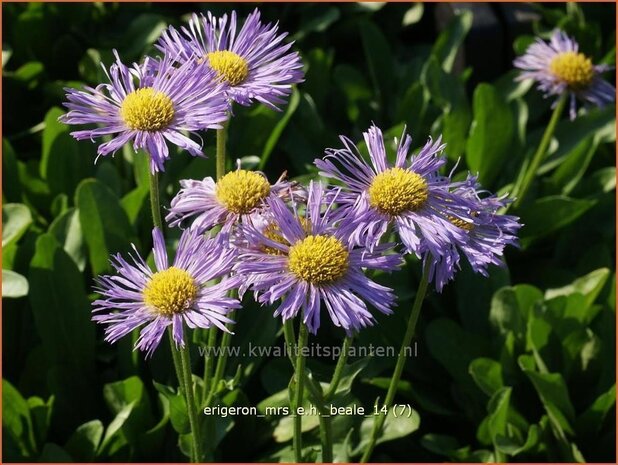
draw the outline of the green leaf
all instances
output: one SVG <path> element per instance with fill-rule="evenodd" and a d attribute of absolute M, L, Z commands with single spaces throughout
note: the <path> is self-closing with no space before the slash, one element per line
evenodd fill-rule
<path fill-rule="evenodd" d="M 153 383 L 158 392 L 162 394 L 169 402 L 169 410 L 170 420 L 175 431 L 180 434 L 189 434 L 191 431 L 187 409 L 185 399 L 183 395 L 170 387 L 153 381 Z"/>
<path fill-rule="evenodd" d="M 2 245 L 3 249 L 18 241 L 23 235 L 32 223 L 32 216 L 29 208 L 22 204 L 12 203 L 2 205 Z"/>
<path fill-rule="evenodd" d="M 362 43 L 371 78 L 379 100 L 383 106 L 388 101 L 387 97 L 390 93 L 392 88 L 394 73 L 394 62 L 389 43 L 380 30 L 374 23 L 367 20 L 361 20 L 358 24 L 361 34 Z"/>
<path fill-rule="evenodd" d="M 422 446 L 435 454 L 451 457 L 460 446 L 456 438 L 451 436 L 430 433 L 423 436 L 420 441 Z"/>
<path fill-rule="evenodd" d="M 490 320 L 493 326 L 497 328 L 500 333 L 504 335 L 511 331 L 520 339 L 524 336 L 526 329 L 526 321 L 533 310 L 535 304 L 543 301 L 543 295 L 540 290 L 532 286 L 523 284 L 512 287 L 505 287 L 496 292 L 492 300 L 490 314 Z"/>
<path fill-rule="evenodd" d="M 607 415 L 615 405 L 616 401 L 616 387 L 615 383 L 608 391 L 600 395 L 576 420 L 576 429 L 580 435 L 594 436 L 600 432 L 604 421 Z"/>
<path fill-rule="evenodd" d="M 76 193 L 76 202 L 83 234 L 87 245 L 93 274 L 98 275 L 109 270 L 109 259 L 111 254 L 125 251 L 129 249 L 129 244 L 134 234 L 126 214 L 122 208 L 118 199 L 111 190 L 100 182 L 92 179 L 86 179 L 79 184 Z"/>
<path fill-rule="evenodd" d="M 560 373 L 541 373 L 522 367 L 522 371 L 528 376 L 538 394 L 549 417 L 552 422 L 557 425 L 565 432 L 573 435 L 573 430 L 572 426 L 575 416 L 575 411 L 570 399 L 565 381 Z"/>
<path fill-rule="evenodd" d="M 489 430 L 494 443 L 495 445 L 497 435 L 506 436 L 507 432 L 507 424 L 510 400 L 512 389 L 509 387 L 502 387 L 493 395 L 488 404 L 489 417 Z"/>
<path fill-rule="evenodd" d="M 548 322 L 541 318 L 536 317 L 532 317 L 528 320 L 527 331 L 527 348 L 532 350 L 537 365 L 542 373 L 548 371 L 546 362 L 549 363 L 554 359 L 555 352 L 552 354 L 550 340 L 552 333 L 552 327 Z M 545 351 L 547 355 L 543 358 L 540 354 Z"/>
<path fill-rule="evenodd" d="M 346 99 L 346 108 L 348 118 L 352 121 L 357 121 L 361 115 L 362 110 L 368 107 L 370 101 L 373 96 L 373 92 L 364 75 L 356 68 L 346 64 L 336 65 L 333 71 L 333 79 L 336 84 L 344 95 Z"/>
<path fill-rule="evenodd" d="M 2 298 L 19 298 L 27 295 L 29 286 L 26 278 L 18 273 L 8 270 L 2 269 Z"/>
<path fill-rule="evenodd" d="M 127 444 L 127 440 L 122 434 L 122 427 L 131 415 L 135 404 L 134 402 L 124 405 L 124 408 L 119 412 L 108 426 L 106 430 L 102 441 L 98 450 L 95 455 L 105 455 L 103 454 L 111 455 L 122 447 Z"/>
<path fill-rule="evenodd" d="M 340 15 L 339 7 L 331 6 L 323 6 L 320 8 L 313 8 L 308 10 L 303 16 L 300 26 L 297 31 L 292 37 L 295 42 L 303 38 L 307 35 L 313 32 L 325 32 L 333 23 L 339 19 Z"/>
<path fill-rule="evenodd" d="M 545 299 L 551 299 L 555 297 L 563 295 L 567 296 L 573 293 L 581 293 L 585 298 L 586 309 L 592 305 L 603 288 L 610 274 L 610 270 L 606 268 L 600 268 L 582 277 L 577 279 L 570 284 L 561 288 L 552 289 L 548 289 L 545 294 Z"/>
<path fill-rule="evenodd" d="M 581 180 L 572 193 L 578 197 L 595 196 L 613 191 L 616 187 L 616 167 L 606 167 L 598 170 Z"/>
<path fill-rule="evenodd" d="M 445 30 L 441 32 L 434 44 L 432 54 L 437 58 L 443 69 L 447 72 L 451 72 L 454 64 L 455 58 L 459 49 L 470 29 L 472 24 L 473 16 L 471 12 L 467 11 L 463 11 L 462 13 L 455 15 Z"/>
<path fill-rule="evenodd" d="M 441 108 L 443 113 L 442 118 L 437 122 L 441 122 L 444 141 L 448 144 L 447 154 L 451 160 L 456 161 L 461 157 L 464 151 L 471 121 L 470 106 L 463 81 L 453 74 L 446 73 L 436 58 L 432 56 L 427 62 L 421 76 L 421 81 L 429 92 L 433 101 Z"/>
<path fill-rule="evenodd" d="M 53 236 L 48 233 L 40 236 L 36 242 L 35 254 L 31 262 L 29 275 L 30 287 L 30 300 L 37 329 L 49 358 L 55 362 L 80 368 L 86 372 L 92 370 L 94 361 L 94 327 L 90 319 L 90 305 L 84 290 L 83 277 L 71 259 L 61 248 Z"/>
<path fill-rule="evenodd" d="M 500 435 L 496 435 L 494 442 L 497 449 L 502 452 L 512 456 L 516 456 L 531 449 L 537 445 L 541 436 L 541 428 L 535 424 L 530 427 L 525 441 L 524 443 L 518 442 L 511 438 Z"/>
<path fill-rule="evenodd" d="M 132 406 L 131 413 L 122 424 L 121 430 L 126 437 L 129 443 L 135 444 L 140 436 L 142 434 L 152 426 L 154 422 L 152 417 L 148 395 L 145 393 L 144 386 L 140 378 L 134 376 L 125 380 L 106 384 L 103 390 L 103 394 L 107 404 L 115 415 L 119 415 L 128 405 Z"/>
<path fill-rule="evenodd" d="M 103 63 L 111 63 L 114 59 L 111 50 L 101 51 L 96 49 L 90 48 L 85 53 L 79 62 L 78 65 L 79 74 L 83 80 L 89 83 L 98 83 L 106 80 L 105 74 L 100 64 Z"/>
<path fill-rule="evenodd" d="M 395 121 L 405 121 L 408 128 L 417 128 L 421 126 L 426 111 L 427 101 L 427 95 L 425 89 L 421 83 L 417 81 L 410 85 L 403 96 L 399 101 L 395 116 Z"/>
<path fill-rule="evenodd" d="M 94 377 L 94 364 L 95 328 L 90 319 L 91 311 L 90 304 L 84 290 L 83 277 L 72 260 L 60 246 L 50 233 L 40 235 L 36 242 L 35 253 L 30 263 L 29 278 L 30 287 L 29 298 L 37 333 L 41 338 L 47 361 L 47 376 L 50 390 L 57 398 L 57 415 L 66 417 L 64 424 L 68 426 L 73 422 L 83 422 L 95 407 L 94 395 L 90 385 Z"/>
<path fill-rule="evenodd" d="M 477 336 L 463 330 L 455 321 L 444 318 L 439 318 L 431 322 L 426 329 L 426 341 L 431 354 L 449 373 L 456 382 L 468 393 L 475 398 L 481 397 L 468 371 L 468 367 L 472 360 L 484 355 L 486 349 Z"/>
<path fill-rule="evenodd" d="M 382 432 L 376 441 L 376 445 L 386 442 L 405 437 L 417 430 L 420 426 L 420 416 L 415 410 L 411 410 L 410 416 L 404 415 L 395 416 L 393 409 L 391 408 L 387 415 Z M 360 429 L 360 442 L 351 455 L 357 455 L 365 449 L 370 439 L 374 421 L 379 417 L 376 415 L 372 415 L 363 420 Z"/>
<path fill-rule="evenodd" d="M 73 260 L 80 271 L 85 270 L 86 260 L 86 254 L 85 245 L 78 212 L 74 207 L 64 212 L 53 221 L 49 228 L 49 233 L 53 235 L 66 252 Z"/>
<path fill-rule="evenodd" d="M 473 111 L 474 117 L 466 147 L 466 161 L 471 171 L 479 173 L 480 182 L 485 185 L 491 185 L 494 179 L 500 172 L 504 164 L 512 154 L 511 149 L 515 131 L 514 119 L 509 105 L 497 91 L 495 87 L 488 84 L 483 83 L 478 85 L 474 93 L 473 102 Z"/>
<path fill-rule="evenodd" d="M 12 54 L 12 48 L 7 44 L 2 44 L 2 68 L 5 69 L 8 62 Z"/>
<path fill-rule="evenodd" d="M 91 462 L 95 459 L 96 452 L 102 439 L 104 431 L 104 426 L 100 420 L 93 420 L 79 426 L 71 436 L 64 447 L 67 452 L 72 456 L 73 460 L 81 462 Z"/>
<path fill-rule="evenodd" d="M 65 462 L 63 463 L 71 462 L 71 456 L 61 447 L 56 444 L 52 443 L 46 443 L 44 446 L 39 459 L 40 462 Z"/>
<path fill-rule="evenodd" d="M 339 384 L 335 393 L 338 396 L 342 396 L 346 395 L 351 392 L 353 383 L 354 381 L 363 370 L 367 366 L 370 361 L 369 356 L 346 365 L 343 370 L 341 379 Z"/>
<path fill-rule="evenodd" d="M 35 61 L 30 61 L 21 66 L 14 72 L 12 76 L 23 84 L 28 90 L 32 90 L 39 86 L 40 82 L 45 78 L 45 67 L 41 62 Z"/>
<path fill-rule="evenodd" d="M 419 383 L 415 383 L 414 387 L 410 381 L 400 380 L 397 386 L 397 394 L 416 403 L 422 409 L 435 414 L 449 416 L 455 413 L 453 409 L 446 406 L 447 402 L 446 399 L 429 386 L 424 386 Z M 390 385 L 390 378 L 382 377 L 377 377 L 362 381 L 371 385 L 387 391 Z"/>
<path fill-rule="evenodd" d="M 149 198 L 149 193 L 150 193 L 148 185 L 140 185 L 125 195 L 121 200 L 121 204 L 132 226 L 135 228 L 138 222 L 140 213 L 145 207 Z"/>
<path fill-rule="evenodd" d="M 122 56 L 129 57 L 126 59 L 135 59 L 146 51 L 148 47 L 152 45 L 160 36 L 167 26 L 167 22 L 163 16 L 151 13 L 142 13 L 133 20 L 127 29 L 122 40 L 118 43 L 125 44 Z"/>
<path fill-rule="evenodd" d="M 64 111 L 59 108 L 54 107 L 47 112 L 44 119 L 45 129 L 43 130 L 42 151 L 40 167 L 40 177 L 48 182 L 50 192 L 54 195 L 61 193 L 72 196 L 80 180 L 92 173 L 94 160 L 93 148 L 91 144 L 76 141 L 69 133 L 70 127 L 58 121 L 59 116 L 63 115 Z"/>
<path fill-rule="evenodd" d="M 560 188 L 562 193 L 566 195 L 570 194 L 584 175 L 598 147 L 597 137 L 590 136 L 579 143 L 566 157 L 564 161 L 552 175 L 551 179 L 553 183 Z"/>
<path fill-rule="evenodd" d="M 539 171 L 542 174 L 554 168 L 564 162 L 565 160 L 582 141 L 593 135 L 595 142 L 599 143 L 613 143 L 616 139 L 616 125 L 615 112 L 616 110 L 614 105 L 608 105 L 601 108 L 591 108 L 584 114 L 579 116 L 574 120 L 565 119 L 559 122 L 557 126 L 554 138 L 557 142 L 556 150 L 546 160 Z M 530 139 L 531 143 L 536 145 L 541 136 L 542 129 L 538 129 L 535 137 Z"/>
<path fill-rule="evenodd" d="M 402 22 L 403 27 L 409 26 L 417 23 L 421 20 L 424 12 L 424 8 L 423 3 L 417 2 L 412 5 L 406 12 L 403 17 Z"/>
<path fill-rule="evenodd" d="M 34 435 L 37 445 L 44 445 L 50 426 L 54 403 L 54 398 L 52 395 L 46 402 L 42 399 L 38 397 L 30 397 L 27 401 L 29 407 L 32 420 L 33 430 Z"/>
<path fill-rule="evenodd" d="M 300 100 L 300 92 L 295 88 L 293 88 L 289 102 L 282 117 L 277 123 L 271 132 L 263 148 L 258 169 L 263 170 L 271 154 L 280 138 L 282 133 L 286 127 L 298 107 Z"/>
<path fill-rule="evenodd" d="M 2 381 L 2 398 L 3 412 L 2 417 L 3 435 L 7 434 L 17 447 L 22 457 L 32 457 L 35 452 L 35 443 L 29 406 L 26 401 L 15 387 L 4 378 Z"/>
<path fill-rule="evenodd" d="M 550 196 L 534 200 L 531 204 L 521 208 L 520 214 L 523 227 L 520 234 L 524 246 L 528 245 L 535 239 L 543 237 L 552 233 L 570 224 L 582 215 L 596 204 L 596 200 L 591 200 L 575 199 L 564 196 Z"/>
<path fill-rule="evenodd" d="M 4 201 L 11 202 L 17 202 L 21 200 L 22 192 L 22 188 L 19 176 L 18 160 L 14 151 L 11 145 L 6 138 L 2 138 L 2 168 L 3 178 L 7 180 L 12 180 L 12 182 L 4 182 L 2 187 L 3 197 Z"/>
<path fill-rule="evenodd" d="M 504 387 L 502 372 L 502 367 L 500 363 L 488 358 L 482 357 L 474 360 L 470 363 L 469 370 L 472 377 L 481 390 L 487 395 L 492 396 L 499 390 Z"/>

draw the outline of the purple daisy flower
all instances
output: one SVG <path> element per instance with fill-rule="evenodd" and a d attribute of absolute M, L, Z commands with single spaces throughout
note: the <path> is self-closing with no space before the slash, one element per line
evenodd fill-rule
<path fill-rule="evenodd" d="M 189 62 L 179 67 L 174 67 L 174 60 L 167 56 L 161 59 L 147 58 L 142 65 L 135 64 L 130 68 L 122 63 L 115 50 L 116 62 L 110 66 L 109 73 L 105 70 L 111 84 L 100 84 L 96 88 L 86 87 L 83 91 L 67 88 L 68 113 L 59 118 L 65 124 L 99 124 L 98 128 L 71 132 L 76 139 L 91 139 L 112 134 L 114 139 L 100 145 L 97 151 L 100 156 L 112 155 L 125 144 L 133 140 L 134 150 L 143 149 L 150 154 L 152 172 L 163 171 L 164 163 L 169 156 L 168 141 L 187 151 L 194 156 L 203 156 L 200 145 L 181 132 L 221 128 L 228 117 L 229 103 L 225 95 L 226 84 L 221 82 L 214 71 Z"/>
<path fill-rule="evenodd" d="M 173 265 L 169 266 L 163 235 L 156 227 L 152 232 L 154 245 L 153 252 L 156 271 L 152 271 L 134 247 L 136 255 L 131 257 L 133 263 L 126 262 L 120 254 L 113 257 L 112 264 L 118 274 L 98 277 L 96 291 L 104 297 L 93 303 L 93 321 L 106 325 L 105 340 L 113 343 L 140 326 L 145 325 L 134 348 L 145 351 L 149 357 L 158 345 L 166 329 L 171 326 L 174 341 L 178 347 L 184 347 L 184 323 L 190 328 L 209 328 L 215 326 L 226 332 L 225 323 L 234 323 L 226 315 L 232 310 L 240 307 L 239 300 L 227 296 L 228 291 L 238 286 L 238 278 L 228 276 L 237 256 L 236 252 L 215 239 L 206 239 L 192 230 L 185 230 L 180 239 Z M 207 284 L 210 280 L 223 278 L 218 284 L 212 285 Z"/>
<path fill-rule="evenodd" d="M 328 200 L 321 184 L 310 183 L 306 210 L 302 218 L 296 211 L 292 212 L 281 199 L 274 197 L 267 199 L 274 223 L 268 228 L 257 228 L 250 225 L 243 225 L 243 234 L 249 246 L 241 250 L 239 264 L 234 268 L 244 279 L 240 292 L 252 289 L 261 304 L 270 304 L 282 300 L 274 314 L 282 317 L 284 321 L 301 314 L 310 331 L 315 334 L 320 326 L 320 307 L 323 302 L 333 323 L 345 329 L 349 333 L 374 323 L 374 318 L 367 308 L 367 302 L 383 313 L 390 314 L 395 303 L 395 296 L 392 290 L 372 281 L 363 274 L 364 269 L 394 270 L 403 263 L 400 254 L 389 254 L 392 244 L 379 245 L 369 252 L 364 246 L 356 247 L 342 229 L 336 226 L 332 216 L 333 202 Z"/>
<path fill-rule="evenodd" d="M 208 12 L 206 16 L 194 14 L 189 24 L 189 28 L 182 27 L 180 32 L 170 26 L 162 35 L 157 46 L 162 51 L 173 56 L 179 56 L 181 62 L 190 61 L 205 62 L 216 71 L 221 79 L 229 84 L 229 95 L 232 100 L 242 105 L 248 106 L 255 100 L 279 111 L 278 105 L 285 103 L 285 99 L 291 92 L 292 84 L 303 82 L 304 76 L 300 56 L 295 52 L 288 52 L 293 43 L 282 43 L 288 33 L 277 34 L 278 25 L 260 23 L 260 11 L 256 9 L 247 18 L 238 32 L 236 11 L 232 12 L 228 20 L 227 13 L 218 19 Z"/>
<path fill-rule="evenodd" d="M 192 227 L 202 233 L 216 226 L 223 225 L 224 232 L 229 232 L 234 225 L 250 216 L 261 214 L 266 205 L 265 201 L 274 196 L 289 199 L 292 195 L 304 197 L 304 190 L 298 185 L 285 180 L 285 174 L 281 176 L 275 184 L 271 185 L 264 174 L 260 172 L 239 169 L 229 172 L 217 181 L 210 177 L 205 178 L 200 181 L 188 179 L 180 181 L 181 188 L 172 201 L 166 220 L 171 227 L 176 227 L 188 218 L 195 217 Z"/>
<path fill-rule="evenodd" d="M 497 212 L 509 203 L 509 199 L 492 195 L 481 197 L 488 192 L 482 190 L 476 176 L 468 175 L 466 181 L 457 184 L 453 191 L 454 195 L 460 196 L 467 202 L 471 202 L 471 210 L 472 222 L 464 221 L 457 218 L 451 218 L 451 222 L 465 232 L 465 241 L 453 242 L 444 254 L 437 257 L 428 252 L 424 253 L 424 261 L 431 260 L 430 281 L 435 282 L 436 289 L 440 292 L 445 284 L 452 279 L 459 268 L 460 250 L 465 255 L 474 271 L 488 277 L 487 267 L 492 264 L 503 266 L 502 256 L 504 249 L 507 245 L 518 245 L 517 233 L 521 226 L 518 216 L 502 215 Z"/>
<path fill-rule="evenodd" d="M 514 66 L 525 71 L 518 76 L 518 80 L 532 79 L 538 82 L 538 88 L 547 95 L 561 96 L 566 92 L 570 94 L 570 119 L 574 119 L 576 115 L 576 97 L 583 101 L 596 105 L 600 107 L 615 100 L 615 87 L 601 78 L 600 74 L 612 68 L 606 65 L 593 65 L 591 59 L 584 54 L 579 52 L 579 46 L 576 41 L 569 37 L 562 31 L 556 29 L 548 43 L 539 38 L 533 44 L 529 46 L 525 54 L 515 59 Z"/>
<path fill-rule="evenodd" d="M 315 159 L 315 164 L 320 170 L 321 175 L 343 182 L 345 191 L 339 196 L 338 201 L 342 214 L 356 219 L 346 223 L 356 244 L 362 241 L 369 247 L 377 243 L 392 222 L 407 252 L 420 256 L 423 249 L 428 248 L 434 256 L 441 256 L 452 242 L 465 240 L 464 232 L 449 221 L 451 217 L 470 222 L 468 203 L 450 192 L 451 180 L 438 174 L 438 170 L 447 162 L 440 154 L 445 146 L 441 144 L 441 138 L 434 142 L 430 139 L 417 155 L 407 159 L 412 139 L 404 132 L 397 148 L 396 160 L 394 166 L 388 164 L 382 131 L 374 125 L 363 135 L 371 158 L 371 165 L 364 160 L 352 142 L 344 136 L 340 137 L 345 149 L 327 149 L 323 160 Z"/>

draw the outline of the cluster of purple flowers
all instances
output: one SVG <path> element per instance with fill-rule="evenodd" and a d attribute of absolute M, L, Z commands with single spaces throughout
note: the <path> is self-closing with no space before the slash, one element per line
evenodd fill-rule
<path fill-rule="evenodd" d="M 201 181 L 185 180 L 171 204 L 167 217 L 168 225 L 185 227 L 173 267 L 168 266 L 161 234 L 156 230 L 154 254 L 157 272 L 153 273 L 138 255 L 130 265 L 118 256 L 114 263 L 119 275 L 99 279 L 99 291 L 104 298 L 95 302 L 96 321 L 108 324 L 107 339 L 114 341 L 149 320 L 136 347 L 151 350 L 160 339 L 166 326 L 172 325 L 176 343 L 182 346 L 182 321 L 192 328 L 217 326 L 225 331 L 226 314 L 240 305 L 238 300 L 225 296 L 230 289 L 237 288 L 241 297 L 251 290 L 259 303 L 276 306 L 274 315 L 286 320 L 300 315 L 313 334 L 320 328 L 323 307 L 335 325 L 351 333 L 374 323 L 370 307 L 386 314 L 391 314 L 397 302 L 393 290 L 370 279 L 366 270 L 395 271 L 404 263 L 402 254 L 411 253 L 431 264 L 430 278 L 439 292 L 460 268 L 460 255 L 465 255 L 474 270 L 485 275 L 490 264 L 500 265 L 504 247 L 515 243 L 519 224 L 516 217 L 497 213 L 508 200 L 483 192 L 472 174 L 464 181 L 456 182 L 438 172 L 445 163 L 440 140 L 428 142 L 417 154 L 410 155 L 411 138 L 404 133 L 398 145 L 395 164 L 389 164 L 382 132 L 374 125 L 364 134 L 371 162 L 366 162 L 350 139 L 342 137 L 343 149 L 327 149 L 325 159 L 315 161 L 322 175 L 338 181 L 337 187 L 313 182 L 306 188 L 282 178 L 271 185 L 262 173 L 237 169 L 217 181 L 207 178 Z M 396 243 L 383 242 L 391 226 L 399 239 Z M 216 286 L 205 287 L 205 282 L 220 277 L 225 277 Z M 121 309 L 120 313 L 109 313 L 113 308 Z"/>
<path fill-rule="evenodd" d="M 390 162 L 382 132 L 375 124 L 363 134 L 370 158 L 365 160 L 352 140 L 341 136 L 342 148 L 326 150 L 325 158 L 314 161 L 321 175 L 334 181 L 332 186 L 312 181 L 307 188 L 282 177 L 272 185 L 263 173 L 239 168 L 218 179 L 184 180 L 166 215 L 167 226 L 184 228 L 172 266 L 169 261 L 161 230 L 153 229 L 154 272 L 138 252 L 128 261 L 117 255 L 112 261 L 116 275 L 99 277 L 97 291 L 103 296 L 94 303 L 94 320 L 106 325 L 106 340 L 113 342 L 137 328 L 143 327 L 135 347 L 151 354 L 169 326 L 177 346 L 184 346 L 183 328 L 219 328 L 226 332 L 230 312 L 241 304 L 229 291 L 238 289 L 240 298 L 249 290 L 263 305 L 277 305 L 274 314 L 287 320 L 299 315 L 313 334 L 321 325 L 321 308 L 325 308 L 332 323 L 350 334 L 375 322 L 371 308 L 388 315 L 397 303 L 393 290 L 367 277 L 367 271 L 393 272 L 404 264 L 403 255 L 412 254 L 429 265 L 430 277 L 438 291 L 456 274 L 463 254 L 474 271 L 486 275 L 489 264 L 501 265 L 505 246 L 517 243 L 518 217 L 498 214 L 509 200 L 484 192 L 473 175 L 460 182 L 443 173 L 445 161 L 441 139 L 430 140 L 416 153 L 411 153 L 412 138 L 404 132 L 397 144 L 394 162 Z M 79 139 L 113 135 L 111 140 L 98 146 L 99 155 L 112 154 L 128 141 L 150 153 L 152 172 L 162 171 L 169 154 L 168 141 L 196 156 L 202 155 L 201 147 L 184 133 L 220 127 L 229 118 L 232 101 L 245 106 L 257 101 L 275 109 L 303 77 L 301 60 L 277 32 L 277 26 L 262 25 L 257 9 L 238 31 L 235 13 L 218 18 L 194 15 L 187 28 L 169 28 L 157 44 L 164 58 L 149 58 L 128 68 L 117 58 L 109 70 L 110 83 L 79 91 L 68 89 L 66 124 L 98 123 L 101 127 L 72 133 Z"/>
<path fill-rule="evenodd" d="M 276 109 L 291 92 L 291 86 L 303 80 L 302 62 L 298 53 L 289 51 L 292 44 L 281 43 L 287 34 L 278 34 L 278 25 L 261 24 L 260 13 L 256 8 L 238 31 L 235 11 L 218 19 L 210 15 L 194 15 L 189 24 L 189 29 L 183 27 L 180 32 L 170 26 L 163 34 L 156 47 L 163 52 L 163 58 L 146 57 L 142 63 L 126 66 L 115 51 L 116 61 L 108 70 L 103 68 L 111 83 L 81 90 L 67 89 L 69 112 L 60 119 L 67 124 L 100 124 L 99 128 L 77 131 L 71 134 L 78 139 L 92 139 L 108 135 L 113 136 L 112 140 L 98 146 L 99 156 L 112 155 L 125 144 L 132 141 L 135 150 L 144 149 L 150 154 L 152 172 L 163 171 L 164 163 L 169 156 L 166 140 L 196 156 L 203 156 L 200 145 L 182 133 L 211 129 L 219 129 L 230 116 L 232 101 L 245 106 L 258 101 Z"/>

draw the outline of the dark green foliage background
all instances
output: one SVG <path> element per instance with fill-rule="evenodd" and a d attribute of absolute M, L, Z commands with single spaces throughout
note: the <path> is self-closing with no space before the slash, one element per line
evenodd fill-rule
<path fill-rule="evenodd" d="M 103 342 L 101 329 L 90 322 L 93 276 L 109 271 L 108 254 L 127 251 L 132 241 L 144 254 L 151 246 L 146 159 L 129 148 L 94 164 L 96 145 L 71 139 L 68 127 L 57 122 L 66 86 L 95 85 L 105 79 L 99 63 L 111 64 L 113 47 L 127 63 L 154 51 L 152 44 L 167 24 L 181 24 L 189 12 L 211 9 L 217 15 L 233 8 L 225 4 L 3 4 L 3 322 L 3 458 L 9 461 L 112 461 L 185 460 L 187 423 L 181 398 L 175 394 L 169 352 L 165 343 L 150 361 L 132 351 L 130 338 L 114 346 Z M 507 251 L 508 269 L 493 268 L 489 279 L 473 275 L 466 267 L 442 294 L 431 293 L 423 308 L 417 339 L 418 356 L 408 361 L 397 401 L 411 404 L 416 412 L 410 419 L 389 420 L 386 434 L 373 457 L 377 461 L 614 461 L 615 455 L 615 109 L 612 105 L 560 123 L 550 153 L 522 209 L 521 249 Z M 260 107 L 236 108 L 230 131 L 230 159 L 241 158 L 245 166 L 263 169 L 273 181 L 284 171 L 302 182 L 317 176 L 312 162 L 327 147 L 339 147 L 339 133 L 358 141 L 373 120 L 390 136 L 399 136 L 405 123 L 417 148 L 431 135 L 443 134 L 451 167 L 460 159 L 458 172 L 478 171 L 486 188 L 507 192 L 540 139 L 551 105 L 528 85 L 515 83 L 507 61 L 531 42 L 531 36 L 518 36 L 502 57 L 486 57 L 507 67 L 503 77 L 483 83 L 473 67 L 456 68 L 454 59 L 472 22 L 468 14 L 457 15 L 441 34 L 434 29 L 434 4 L 263 4 L 263 15 L 289 32 L 306 65 L 306 81 L 295 90 L 282 114 Z M 292 461 L 290 419 L 238 417 L 222 419 L 217 425 L 218 461 Z M 594 61 L 615 65 L 614 4 L 534 6 L 540 17 L 533 31 L 546 33 L 557 26 L 574 35 Z M 286 359 L 234 356 L 229 362 L 221 405 L 285 405 L 291 370 Z M 370 410 L 377 395 L 383 397 L 394 362 L 393 358 L 354 358 L 335 401 L 339 405 L 360 404 Z M 401 303 L 396 313 L 360 335 L 356 345 L 399 345 L 419 277 L 420 265 L 412 258 L 401 273 L 376 278 L 395 287 Z M 246 298 L 232 345 L 282 345 L 279 321 Z M 172 157 L 162 178 L 164 204 L 168 206 L 181 178 L 201 178 L 214 173 L 214 159 L 198 160 L 180 152 Z M 367 437 L 361 418 L 340 416 L 334 421 L 336 459 L 355 461 Z M 329 380 L 335 361 L 324 358 L 309 360 L 309 367 L 319 380 Z M 343 333 L 326 323 L 313 343 L 339 345 Z M 316 460 L 317 430 L 306 420 L 306 460 Z M 194 372 L 203 370 L 196 350 L 204 334 L 195 332 Z M 214 132 L 204 137 L 206 154 L 214 155 Z M 254 6 L 238 5 L 242 17 Z"/>

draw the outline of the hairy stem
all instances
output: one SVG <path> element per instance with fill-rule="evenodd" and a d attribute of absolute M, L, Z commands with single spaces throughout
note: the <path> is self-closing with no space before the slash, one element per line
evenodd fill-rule
<path fill-rule="evenodd" d="M 199 420 L 197 414 L 192 375 L 190 357 L 190 350 L 188 342 L 186 342 L 184 347 L 179 351 L 182 364 L 182 368 L 184 380 L 184 387 L 192 439 L 193 449 L 193 463 L 200 463 L 203 458 Z"/>

